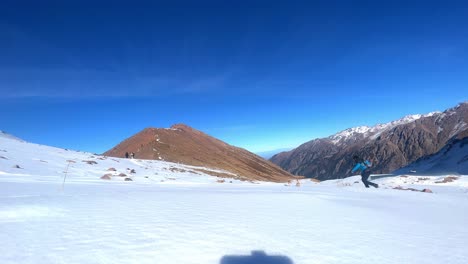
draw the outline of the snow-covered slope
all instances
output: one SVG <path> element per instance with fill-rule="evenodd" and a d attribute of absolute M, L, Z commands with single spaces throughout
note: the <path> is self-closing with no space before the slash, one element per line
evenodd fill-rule
<path fill-rule="evenodd" d="M 466 177 L 395 177 L 376 180 L 380 185 L 380 189 L 365 189 L 358 176 L 318 183 L 308 180 L 286 184 L 259 182 L 254 183 L 228 179 L 222 184 L 218 178 L 207 175 L 210 169 L 165 162 L 111 158 L 28 143 L 0 136 L 0 241 L 3 241 L 0 264 L 30 263 L 81 263 L 235 264 L 258 263 L 297 264 L 320 263 L 360 264 L 421 263 L 466 263 L 468 238 L 468 186 Z M 401 191 L 410 187 L 417 189 L 430 188 L 434 193 Z M 113 175 L 124 173 L 129 177 L 111 176 L 111 180 L 100 180 L 101 176 L 108 173 Z M 66 184 L 63 189 L 64 171 L 68 171 Z M 126 183 L 125 178 L 134 179 Z"/>
<path fill-rule="evenodd" d="M 0 131 L 0 138 L 12 139 L 18 141 L 23 141 L 22 139 L 18 138 L 7 133 L 1 130 Z"/>
<path fill-rule="evenodd" d="M 448 195 L 460 195 L 464 196 L 468 195 L 468 177 L 459 175 L 449 175 L 432 176 L 424 175 L 413 175 L 373 175 L 370 180 L 379 184 L 379 190 L 398 190 L 396 191 L 407 190 L 421 192 L 426 189 L 434 193 Z M 334 180 L 330 180 L 319 183 L 322 186 L 335 186 L 358 190 L 363 187 L 359 176 L 353 176 L 344 179 Z M 377 180 L 372 180 L 373 177 L 378 178 Z M 304 183 L 308 185 L 312 183 Z"/>
<path fill-rule="evenodd" d="M 234 179 L 229 180 L 234 181 L 238 176 L 229 172 L 209 168 L 192 166 L 161 161 L 111 158 L 90 153 L 68 150 L 25 142 L 7 134 L 0 134 L 0 174 L 5 180 L 6 174 L 15 181 L 23 179 L 28 180 L 32 179 L 41 181 L 47 179 L 60 182 L 67 173 L 67 182 L 84 181 L 104 181 L 100 178 L 107 174 L 111 181 L 126 181 L 180 183 L 203 183 L 216 182 L 222 178 L 210 176 L 210 172 L 218 172 Z"/>

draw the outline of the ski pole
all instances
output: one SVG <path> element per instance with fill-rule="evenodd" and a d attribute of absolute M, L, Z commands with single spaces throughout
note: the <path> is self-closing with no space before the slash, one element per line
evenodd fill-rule
<path fill-rule="evenodd" d="M 64 186 L 66 179 L 68 171 L 69 166 L 71 162 L 69 161 L 67 166 L 66 169 L 64 179 L 62 186 L 62 191 L 64 191 Z"/>

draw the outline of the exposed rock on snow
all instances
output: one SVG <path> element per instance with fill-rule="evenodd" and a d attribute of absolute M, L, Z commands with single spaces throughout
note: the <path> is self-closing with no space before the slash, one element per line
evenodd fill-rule
<path fill-rule="evenodd" d="M 112 174 L 106 174 L 102 176 L 101 179 L 106 180 L 111 180 L 112 178 Z"/>
<path fill-rule="evenodd" d="M 446 176 L 448 177 L 444 177 L 443 180 L 439 181 L 434 182 L 436 183 L 445 183 L 452 182 L 458 179 L 460 177 L 452 176 Z"/>

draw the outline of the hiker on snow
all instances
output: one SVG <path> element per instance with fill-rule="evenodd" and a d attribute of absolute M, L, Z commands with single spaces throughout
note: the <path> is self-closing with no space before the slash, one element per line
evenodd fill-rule
<path fill-rule="evenodd" d="M 364 160 L 356 155 L 352 157 L 354 158 L 353 159 L 356 164 L 354 168 L 352 169 L 351 173 L 353 173 L 358 170 L 361 170 L 361 173 L 362 181 L 366 188 L 369 188 L 369 185 L 374 186 L 372 187 L 378 188 L 378 184 L 373 183 L 369 181 L 368 180 L 369 177 L 371 172 L 369 168 L 372 166 L 372 163 L 367 160 Z"/>

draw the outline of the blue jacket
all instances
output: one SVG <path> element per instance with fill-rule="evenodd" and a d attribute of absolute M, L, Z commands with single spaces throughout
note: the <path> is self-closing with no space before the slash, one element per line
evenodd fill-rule
<path fill-rule="evenodd" d="M 365 162 L 360 162 L 356 164 L 354 168 L 353 168 L 351 172 L 353 173 L 358 170 L 359 170 L 363 171 L 367 169 L 367 168 L 372 166 L 372 163 L 367 160 L 363 161 Z"/>

